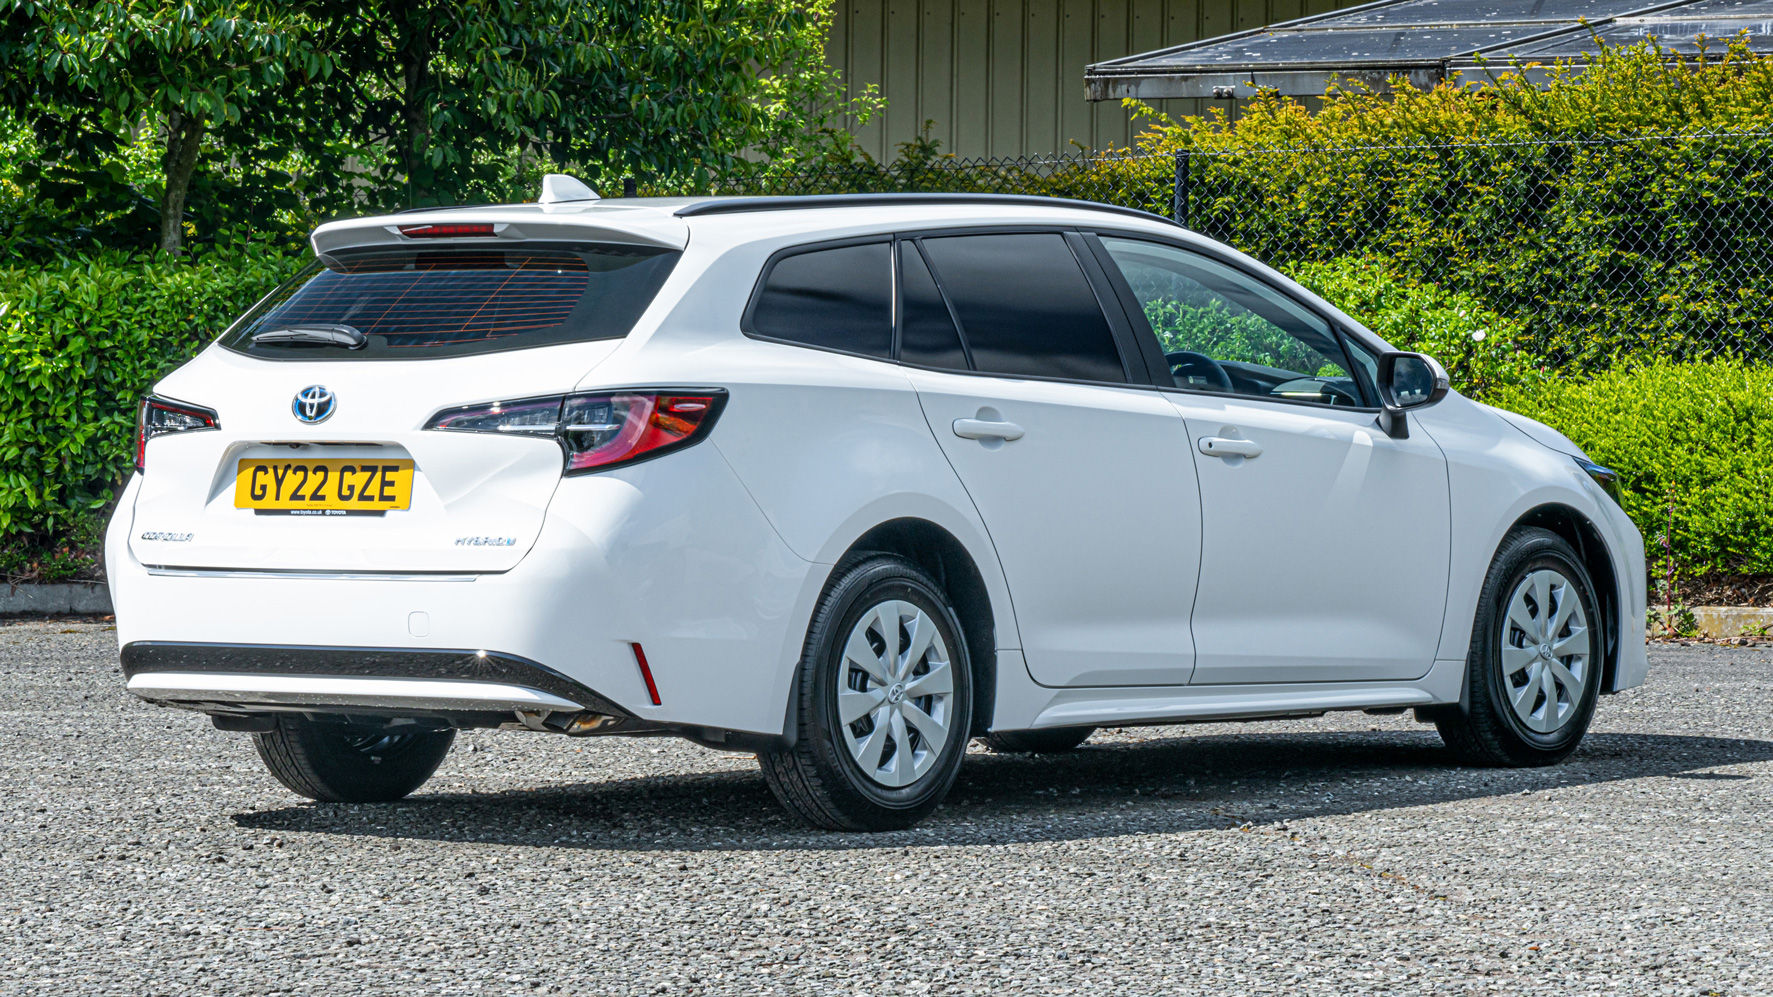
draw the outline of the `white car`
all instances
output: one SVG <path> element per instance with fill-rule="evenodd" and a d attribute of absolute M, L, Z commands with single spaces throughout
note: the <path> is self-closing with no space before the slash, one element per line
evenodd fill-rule
<path fill-rule="evenodd" d="M 1464 761 L 1546 765 L 1575 750 L 1600 695 L 1644 681 L 1645 569 L 1641 537 L 1609 492 L 1614 477 L 1554 430 L 1453 394 L 1434 360 L 1401 352 L 1273 270 L 1152 214 L 1074 201 L 974 195 L 602 200 L 570 178 L 550 177 L 540 204 L 456 208 L 328 223 L 312 234 L 318 262 L 261 302 L 143 402 L 137 465 L 108 533 L 107 566 L 128 690 L 147 701 L 209 713 L 219 729 L 252 732 L 270 772 L 296 793 L 328 802 L 394 800 L 424 783 L 462 728 L 489 727 L 570 735 L 669 735 L 757 756 L 772 790 L 799 818 L 828 829 L 908 827 L 941 802 L 974 736 L 998 751 L 1064 751 L 1098 727 L 1415 709 Z"/>

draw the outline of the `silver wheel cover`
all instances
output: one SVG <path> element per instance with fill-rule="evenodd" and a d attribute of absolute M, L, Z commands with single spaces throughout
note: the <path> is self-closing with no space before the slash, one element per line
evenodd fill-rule
<path fill-rule="evenodd" d="M 934 621 L 915 604 L 896 600 L 879 603 L 866 611 L 850 631 L 839 667 L 837 707 L 843 740 L 861 771 L 883 787 L 900 788 L 915 782 L 934 766 L 948 740 L 953 722 L 954 684 L 949 651 Z"/>
<path fill-rule="evenodd" d="M 1545 735 L 1557 731 L 1576 715 L 1588 683 L 1593 680 L 1588 621 L 1575 584 L 1554 569 L 1537 569 L 1528 573 L 1516 586 L 1507 603 L 1507 614 L 1502 626 L 1502 689 L 1517 719 L 1529 730 Z"/>

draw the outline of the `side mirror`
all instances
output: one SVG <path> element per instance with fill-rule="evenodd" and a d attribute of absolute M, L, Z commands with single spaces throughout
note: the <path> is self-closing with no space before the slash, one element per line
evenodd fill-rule
<path fill-rule="evenodd" d="M 1377 387 L 1383 408 L 1379 417 L 1379 426 L 1393 439 L 1407 439 L 1409 435 L 1406 411 L 1438 403 L 1450 391 L 1450 381 L 1445 369 L 1433 359 L 1423 354 L 1410 352 L 1387 352 L 1378 357 L 1377 372 Z"/>

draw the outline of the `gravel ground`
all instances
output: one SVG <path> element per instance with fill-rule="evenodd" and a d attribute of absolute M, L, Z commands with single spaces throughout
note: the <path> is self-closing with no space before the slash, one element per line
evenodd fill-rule
<path fill-rule="evenodd" d="M 1649 686 L 1603 700 L 1595 730 L 1569 764 L 1535 772 L 1452 768 L 1433 731 L 1396 716 L 1101 732 L 1074 755 L 1043 759 L 974 754 L 947 804 L 918 830 L 874 837 L 806 832 L 779 811 L 750 760 L 667 740 L 579 740 L 523 733 L 466 733 L 431 784 L 406 803 L 381 806 L 311 805 L 265 776 L 245 735 L 217 733 L 202 716 L 140 705 L 121 691 L 112 634 L 104 624 L 27 622 L 0 627 L 0 767 L 0 994 L 711 993 L 1246 993 L 1773 994 L 1773 884 L 1766 826 L 1773 789 L 1773 648 L 1657 647 Z"/>

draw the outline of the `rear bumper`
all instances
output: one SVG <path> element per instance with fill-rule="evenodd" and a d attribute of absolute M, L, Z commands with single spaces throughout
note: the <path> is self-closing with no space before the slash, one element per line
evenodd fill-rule
<path fill-rule="evenodd" d="M 203 710 L 238 712 L 283 709 L 327 711 L 361 709 L 447 715 L 456 713 L 581 712 L 576 704 L 534 689 L 495 683 L 406 679 L 376 679 L 329 676 L 272 676 L 244 674 L 163 672 L 143 674 L 129 680 L 128 691 L 150 702 Z"/>
<path fill-rule="evenodd" d="M 269 708 L 360 709 L 407 712 L 590 712 L 627 719 L 633 715 L 594 691 L 549 668 L 515 656 L 482 651 L 328 647 L 140 641 L 124 646 L 120 656 L 130 692 L 147 701 L 194 709 L 240 711 Z"/>
<path fill-rule="evenodd" d="M 622 729 L 698 728 L 781 735 L 791 674 L 804 638 L 805 621 L 828 567 L 801 560 L 785 546 L 711 446 L 700 446 L 611 473 L 563 478 L 533 548 L 510 571 L 476 574 L 323 573 L 148 567 L 128 549 L 137 479 L 123 497 L 107 538 L 107 567 L 121 645 L 131 673 L 306 676 L 327 681 L 364 678 L 487 683 L 533 689 L 605 715 L 633 718 Z M 214 689 L 215 679 L 182 679 L 186 693 L 163 678 L 142 680 L 135 692 L 161 702 L 271 703 L 270 694 L 295 695 L 294 686 L 239 678 Z M 336 695 L 334 705 L 371 706 L 370 693 L 381 688 L 402 703 L 447 692 L 512 706 L 506 691 L 374 687 L 357 681 L 328 686 L 302 683 L 302 695 Z M 633 645 L 642 645 L 661 699 L 654 704 L 636 661 Z"/>

